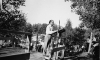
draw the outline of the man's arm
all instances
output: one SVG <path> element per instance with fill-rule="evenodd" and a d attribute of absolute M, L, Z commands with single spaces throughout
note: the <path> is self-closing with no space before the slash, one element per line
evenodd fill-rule
<path fill-rule="evenodd" d="M 99 45 L 99 43 L 97 43 L 93 45 L 94 47 Z"/>
<path fill-rule="evenodd" d="M 54 30 L 56 31 L 53 31 L 51 30 L 49 26 L 47 26 L 46 30 L 46 34 L 52 34 L 58 31 Z"/>
<path fill-rule="evenodd" d="M 46 33 L 47 34 L 52 34 L 58 31 L 54 30 L 56 31 L 53 31 L 47 30 Z"/>

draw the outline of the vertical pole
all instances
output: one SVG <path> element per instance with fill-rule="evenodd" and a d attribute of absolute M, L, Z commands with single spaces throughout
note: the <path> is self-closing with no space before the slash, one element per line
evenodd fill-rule
<path fill-rule="evenodd" d="M 59 21 L 59 30 L 60 28 L 60 19 Z"/>
<path fill-rule="evenodd" d="M 0 0 L 0 12 L 2 9 L 2 0 Z"/>
<path fill-rule="evenodd" d="M 38 47 L 37 43 L 38 45 L 38 33 L 37 31 L 36 41 L 37 39 L 36 44 L 36 51 L 38 51 L 37 47 Z"/>
<path fill-rule="evenodd" d="M 59 36 L 60 38 L 59 34 L 60 36 L 59 32 L 60 26 L 60 19 L 59 22 L 59 26 L 57 34 L 57 40 L 58 38 L 57 43 L 57 48 L 59 48 L 58 40 L 60 39 Z M 59 50 L 58 52 L 57 50 L 56 55 L 56 60 L 58 59 Z"/>
<path fill-rule="evenodd" d="M 29 41 L 29 37 L 27 35 L 26 42 L 26 48 L 28 49 L 25 49 L 25 52 L 28 53 L 29 51 L 30 42 Z"/>
<path fill-rule="evenodd" d="M 28 35 L 29 41 L 29 51 L 30 53 L 30 49 L 32 41 L 32 35 Z"/>
<path fill-rule="evenodd" d="M 92 42 L 93 37 L 93 33 L 91 31 L 91 35 L 89 43 L 88 53 L 90 53 Z"/>

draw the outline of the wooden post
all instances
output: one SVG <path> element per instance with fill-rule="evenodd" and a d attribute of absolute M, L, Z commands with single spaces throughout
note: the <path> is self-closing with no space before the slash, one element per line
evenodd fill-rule
<path fill-rule="evenodd" d="M 92 42 L 93 37 L 93 33 L 91 31 L 91 34 L 89 44 L 88 53 L 90 53 Z"/>
<path fill-rule="evenodd" d="M 32 35 L 28 35 L 29 41 L 29 51 L 30 53 L 30 49 L 32 41 Z"/>
<path fill-rule="evenodd" d="M 38 33 L 37 31 L 36 42 L 36 51 L 39 51 L 37 50 L 38 38 Z"/>
<path fill-rule="evenodd" d="M 58 31 L 57 33 L 57 49 L 59 47 L 58 44 L 59 46 L 58 41 L 60 38 L 59 34 L 60 35 L 59 33 Z M 57 50 L 56 55 L 56 60 L 58 59 L 59 50 L 58 52 Z M 59 26 L 58 30 L 59 31 L 60 27 L 60 19 L 59 21 Z"/>
<path fill-rule="evenodd" d="M 26 48 L 28 49 L 25 49 L 25 52 L 28 53 L 29 52 L 29 48 L 30 44 L 29 37 L 27 35 L 26 44 Z"/>
<path fill-rule="evenodd" d="M 0 0 L 0 10 L 2 10 L 2 0 Z"/>

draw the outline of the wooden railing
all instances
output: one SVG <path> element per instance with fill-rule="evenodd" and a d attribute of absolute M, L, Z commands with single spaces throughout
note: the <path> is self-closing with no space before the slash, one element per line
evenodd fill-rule
<path fill-rule="evenodd" d="M 32 33 L 26 32 L 20 32 L 7 30 L 0 30 L 0 32 L 2 32 L 7 33 L 5 32 L 10 33 L 12 33 L 16 35 L 17 34 L 22 34 L 20 35 L 25 34 L 23 35 L 27 36 L 26 41 L 26 45 L 27 49 L 23 49 L 18 47 L 12 47 L 0 48 L 0 52 L 1 50 L 0 55 L 0 60 L 28 60 L 30 57 L 30 45 L 31 41 Z M 14 42 L 14 37 L 0 37 L 0 40 L 13 40 Z"/>

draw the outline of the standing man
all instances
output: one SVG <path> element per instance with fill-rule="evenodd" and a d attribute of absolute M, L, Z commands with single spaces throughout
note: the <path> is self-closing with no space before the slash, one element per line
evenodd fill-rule
<path fill-rule="evenodd" d="M 46 50 L 51 40 L 51 34 L 52 34 L 57 31 L 54 31 L 54 20 L 50 20 L 48 26 L 46 28 L 46 33 L 44 43 L 44 53 L 46 53 Z"/>

